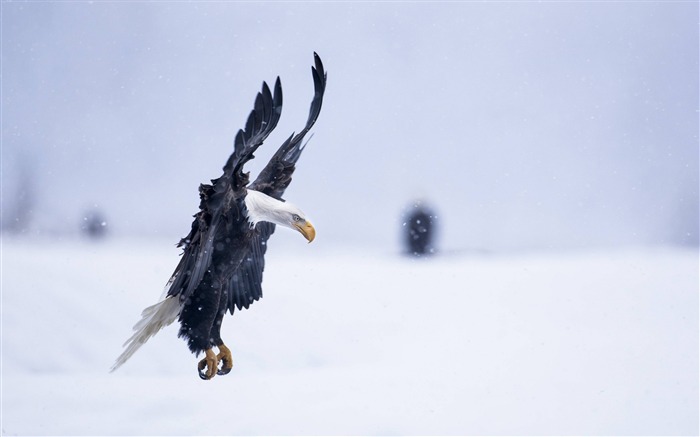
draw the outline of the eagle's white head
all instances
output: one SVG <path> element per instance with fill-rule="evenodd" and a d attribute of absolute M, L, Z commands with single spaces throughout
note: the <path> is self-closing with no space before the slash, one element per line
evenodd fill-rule
<path fill-rule="evenodd" d="M 248 213 L 248 220 L 252 226 L 259 222 L 264 221 L 269 222 L 298 231 L 307 239 L 309 243 L 313 241 L 315 237 L 315 229 L 312 225 L 306 218 L 305 214 L 297 207 L 287 202 L 280 201 L 261 192 L 249 189 L 245 198 L 245 202 Z"/>

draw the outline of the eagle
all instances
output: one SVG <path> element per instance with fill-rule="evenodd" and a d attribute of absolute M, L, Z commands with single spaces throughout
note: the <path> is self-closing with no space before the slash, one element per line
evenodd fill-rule
<path fill-rule="evenodd" d="M 297 231 L 310 243 L 315 239 L 316 230 L 301 209 L 286 201 L 282 197 L 291 180 L 297 162 L 306 145 L 303 140 L 317 120 L 322 106 L 327 77 L 320 57 L 315 52 L 312 70 L 314 93 L 306 125 L 298 134 L 291 133 L 252 183 L 242 169 L 277 125 L 281 115 L 283 98 L 280 77 L 276 79 L 273 90 L 264 82 L 244 127 L 235 136 L 233 152 L 227 160 L 221 177 L 199 187 L 200 204 L 188 235 L 180 240 L 177 246 L 183 248 L 181 258 L 165 288 L 164 298 L 159 302 L 143 310 L 141 319 L 134 327 L 134 333 L 124 344 L 124 350 L 112 366 L 111 372 L 121 366 L 149 339 L 161 329 L 177 320 L 181 323 L 178 336 L 185 339 L 191 352 L 198 356 L 204 351 L 204 358 L 198 362 L 198 373 L 203 380 L 210 380 L 216 375 L 226 375 L 231 371 L 233 363 L 231 351 L 221 339 L 220 330 L 225 313 L 245 309 L 262 297 L 262 279 L 268 240 L 278 225 Z"/>

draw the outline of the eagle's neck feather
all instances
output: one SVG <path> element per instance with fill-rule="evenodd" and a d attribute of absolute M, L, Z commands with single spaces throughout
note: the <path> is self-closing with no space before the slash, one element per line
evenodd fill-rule
<path fill-rule="evenodd" d="M 290 205 L 258 191 L 248 189 L 247 194 L 244 200 L 247 208 L 248 214 L 247 213 L 249 223 L 253 226 L 257 223 L 263 221 L 269 222 L 284 226 L 288 226 L 288 222 L 284 213 L 288 212 Z"/>

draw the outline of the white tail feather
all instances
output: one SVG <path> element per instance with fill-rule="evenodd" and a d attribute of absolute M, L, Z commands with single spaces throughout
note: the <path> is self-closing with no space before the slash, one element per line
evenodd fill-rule
<path fill-rule="evenodd" d="M 174 323 L 180 312 L 180 303 L 178 297 L 168 297 L 160 302 L 144 309 L 142 313 L 142 319 L 133 327 L 134 333 L 124 344 L 126 348 L 122 354 L 117 359 L 109 372 L 114 371 L 127 361 L 142 345 L 164 327 Z"/>

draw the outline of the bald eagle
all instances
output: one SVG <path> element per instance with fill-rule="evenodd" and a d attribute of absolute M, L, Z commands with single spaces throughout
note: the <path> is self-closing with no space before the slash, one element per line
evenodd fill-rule
<path fill-rule="evenodd" d="M 179 241 L 178 246 L 184 248 L 181 259 L 167 284 L 165 298 L 142 312 L 142 318 L 134 327 L 134 333 L 124 344 L 125 348 L 112 367 L 112 372 L 126 362 L 150 337 L 177 319 L 180 323 L 179 336 L 187 341 L 190 351 L 197 355 L 204 351 L 205 356 L 198 364 L 198 371 L 201 378 L 206 380 L 229 373 L 232 367 L 232 353 L 221 339 L 220 330 L 224 313 L 247 308 L 262 297 L 261 283 L 268 240 L 278 225 L 300 232 L 309 243 L 315 239 L 315 229 L 301 209 L 282 199 L 305 145 L 302 141 L 316 121 L 321 109 L 327 76 L 320 58 L 314 53 L 313 79 L 315 92 L 305 127 L 298 133 L 287 138 L 255 180 L 249 184 L 249 174 L 243 172 L 243 166 L 253 158 L 253 154 L 277 125 L 282 111 L 282 91 L 280 79 L 276 79 L 273 93 L 264 81 L 244 128 L 239 130 L 234 140 L 234 150 L 223 168 L 223 175 L 209 184 L 199 185 L 200 211 L 195 214 L 190 233 Z"/>

